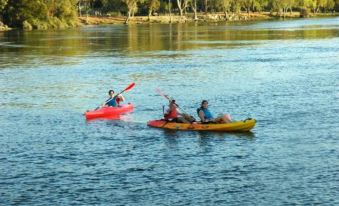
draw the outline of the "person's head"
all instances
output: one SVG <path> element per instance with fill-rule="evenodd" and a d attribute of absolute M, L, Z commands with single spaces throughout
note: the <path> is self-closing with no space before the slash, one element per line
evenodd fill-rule
<path fill-rule="evenodd" d="M 172 107 L 176 107 L 176 105 L 175 100 L 170 100 L 169 108 L 170 107 L 171 108 Z"/>
<path fill-rule="evenodd" d="M 203 100 L 201 103 L 201 108 L 207 108 L 208 106 L 208 101 L 207 100 Z"/>
<path fill-rule="evenodd" d="M 110 95 L 108 96 L 113 96 L 114 94 L 114 90 L 109 90 L 108 94 Z"/>

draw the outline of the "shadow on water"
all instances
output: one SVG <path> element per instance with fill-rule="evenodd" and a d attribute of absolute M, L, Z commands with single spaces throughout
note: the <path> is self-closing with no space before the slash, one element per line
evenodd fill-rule
<path fill-rule="evenodd" d="M 226 132 L 206 131 L 180 131 L 164 129 L 163 132 L 165 137 L 168 138 L 175 139 L 181 137 L 189 137 L 208 138 L 222 138 L 233 137 L 246 139 L 250 140 L 254 140 L 255 138 L 255 134 L 252 132 L 251 131 L 247 132 Z"/>
<path fill-rule="evenodd" d="M 198 134 L 199 137 L 202 138 L 216 138 L 216 137 L 220 138 L 233 137 L 245 139 L 252 140 L 256 139 L 255 138 L 255 134 L 252 132 L 251 131 L 247 132 L 213 132 L 203 132 L 199 131 Z"/>

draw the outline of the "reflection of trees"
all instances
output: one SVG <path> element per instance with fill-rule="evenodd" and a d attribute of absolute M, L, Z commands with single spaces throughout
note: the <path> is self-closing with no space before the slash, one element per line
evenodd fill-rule
<path fill-rule="evenodd" d="M 224 25 L 215 26 L 207 25 L 181 24 L 155 25 L 129 25 L 127 31 L 128 50 L 130 53 L 137 52 L 148 51 L 171 50 L 169 51 L 183 50 L 198 49 L 204 47 L 223 46 L 228 47 L 240 46 L 244 45 L 242 41 L 267 40 L 293 39 L 298 38 L 311 39 L 316 38 L 320 38 L 337 35 L 337 31 L 329 29 L 320 29 L 316 28 L 312 29 L 288 30 L 272 30 L 266 29 L 262 30 L 250 29 L 231 29 Z"/>
<path fill-rule="evenodd" d="M 204 24 L 196 24 L 163 24 L 135 25 L 125 25 L 107 26 L 87 27 L 83 29 L 78 29 L 59 31 L 39 31 L 25 32 L 17 30 L 3 33 L 0 33 L 0 59 L 1 67 L 5 67 L 9 64 L 38 64 L 42 63 L 55 64 L 63 64 L 70 63 L 70 57 L 100 55 L 100 56 L 113 54 L 124 55 L 151 55 L 157 58 L 172 56 L 183 56 L 178 51 L 216 47 L 231 48 L 239 46 L 245 46 L 252 43 L 256 44 L 256 40 L 306 39 L 337 37 L 339 33 L 337 29 L 313 27 L 301 28 L 297 30 L 252 29 L 245 26 L 240 29 L 236 26 L 220 24 L 216 25 Z M 171 51 L 164 53 L 160 53 L 157 51 Z"/>
<path fill-rule="evenodd" d="M 79 32 L 76 30 L 68 30 L 55 32 L 53 31 L 39 31 L 25 32 L 16 30 L 14 31 L 6 32 L 1 41 L 7 43 L 0 46 L 0 51 L 6 63 L 21 64 L 39 64 L 43 63 L 54 64 L 61 64 L 70 63 L 67 57 L 82 55 L 88 52 L 88 39 L 79 36 Z"/>

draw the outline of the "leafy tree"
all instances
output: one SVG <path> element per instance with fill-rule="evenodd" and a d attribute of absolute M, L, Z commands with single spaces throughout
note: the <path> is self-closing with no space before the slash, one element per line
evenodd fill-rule
<path fill-rule="evenodd" d="M 241 6 L 245 9 L 248 14 L 248 16 L 251 10 L 251 8 L 253 4 L 253 0 L 240 0 L 240 2 Z"/>
<path fill-rule="evenodd" d="M 147 4 L 148 6 L 148 16 L 150 20 L 150 15 L 151 17 L 152 12 L 158 10 L 160 7 L 160 1 L 158 0 L 148 0 Z"/>
<path fill-rule="evenodd" d="M 278 12 L 281 17 L 282 15 L 285 19 L 286 14 L 289 8 L 291 12 L 292 11 L 292 7 L 295 5 L 295 1 L 293 0 L 272 0 L 272 4 L 273 10 L 274 10 Z M 310 1 L 307 7 L 308 8 L 311 4 L 311 2 Z"/>
<path fill-rule="evenodd" d="M 253 11 L 255 10 L 259 12 L 261 12 L 264 8 L 268 6 L 269 1 L 267 0 L 254 0 L 253 7 Z"/>
<path fill-rule="evenodd" d="M 194 15 L 194 20 L 198 20 L 197 13 L 197 0 L 192 0 L 191 2 L 190 0 L 192 11 L 193 9 Z"/>
<path fill-rule="evenodd" d="M 136 12 L 137 12 L 138 8 L 138 3 L 142 3 L 145 1 L 143 0 L 121 0 L 126 4 L 127 8 L 127 17 L 125 21 L 126 25 L 128 23 L 131 17 L 132 15 L 133 17 Z"/>
<path fill-rule="evenodd" d="M 238 13 L 242 10 L 241 9 L 242 4 L 241 3 L 243 2 L 236 0 L 232 0 L 231 3 L 231 10 L 236 13 Z"/>
<path fill-rule="evenodd" d="M 215 6 L 217 9 L 218 10 L 223 11 L 225 16 L 224 16 L 226 20 L 228 17 L 228 12 L 230 11 L 231 7 L 231 1 L 233 0 L 216 0 L 216 2 Z"/>
<path fill-rule="evenodd" d="M 2 12 L 6 5 L 7 4 L 8 0 L 0 0 L 0 12 Z M 0 13 L 1 14 L 1 13 Z"/>
<path fill-rule="evenodd" d="M 188 1 L 186 0 L 176 0 L 177 2 L 177 6 L 179 10 L 180 17 L 184 16 L 183 15 L 183 11 L 185 7 L 185 1 Z"/>
<path fill-rule="evenodd" d="M 77 23 L 76 14 L 76 0 L 9 0 L 5 10 L 4 15 L 4 19 L 7 24 L 11 26 L 18 27 L 24 27 L 29 28 L 46 29 L 51 27 L 55 28 L 66 27 L 71 25 L 73 26 Z"/>

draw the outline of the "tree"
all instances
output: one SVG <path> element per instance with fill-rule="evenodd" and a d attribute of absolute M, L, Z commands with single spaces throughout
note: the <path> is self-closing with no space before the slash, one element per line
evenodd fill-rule
<path fill-rule="evenodd" d="M 276 10 L 279 14 L 279 15 L 284 17 L 285 18 L 286 16 L 286 14 L 287 12 L 289 8 L 291 12 L 292 10 L 293 5 L 294 7 L 295 1 L 293 0 L 272 0 L 273 11 L 274 10 Z M 310 3 L 309 4 L 310 6 Z"/>
<path fill-rule="evenodd" d="M 126 25 L 129 21 L 131 16 L 135 16 L 133 15 L 137 12 L 138 8 L 138 5 L 136 4 L 141 3 L 145 2 L 143 1 L 145 0 L 121 0 L 126 4 L 127 8 L 127 17 L 125 21 Z"/>
<path fill-rule="evenodd" d="M 231 3 L 231 10 L 236 13 L 239 13 L 241 10 L 241 1 L 236 0 L 232 0 Z"/>
<path fill-rule="evenodd" d="M 194 13 L 194 20 L 198 20 L 197 13 L 197 0 L 192 0 L 191 2 L 191 6 Z"/>
<path fill-rule="evenodd" d="M 0 14 L 3 14 L 1 12 L 2 12 L 8 2 L 8 0 L 0 0 L 0 10 Z"/>
<path fill-rule="evenodd" d="M 241 6 L 245 9 L 248 14 L 248 17 L 251 10 L 251 8 L 253 4 L 253 0 L 240 0 Z"/>
<path fill-rule="evenodd" d="M 185 1 L 187 0 L 177 0 L 177 6 L 179 10 L 180 17 L 182 17 L 183 16 L 184 2 Z"/>
<path fill-rule="evenodd" d="M 215 5 L 217 9 L 223 11 L 225 16 L 223 17 L 226 19 L 228 19 L 228 13 L 231 8 L 231 0 L 217 0 L 216 5 Z"/>
<path fill-rule="evenodd" d="M 208 0 L 204 0 L 204 6 L 206 15 L 208 11 Z"/>
<path fill-rule="evenodd" d="M 148 0 L 147 4 L 148 8 L 148 17 L 150 21 L 150 17 L 152 13 L 152 12 L 158 9 L 159 9 L 160 5 L 160 1 L 158 0 Z"/>
<path fill-rule="evenodd" d="M 260 12 L 266 7 L 267 7 L 268 4 L 268 0 L 254 0 L 253 5 L 253 11 L 256 10 L 256 11 Z"/>
<path fill-rule="evenodd" d="M 327 0 L 327 4 L 326 5 L 325 10 L 333 10 L 335 6 L 335 1 L 333 0 Z"/>
<path fill-rule="evenodd" d="M 7 4 L 8 0 L 0 0 L 0 25 L 2 24 L 1 20 L 2 22 L 3 11 L 5 7 Z"/>
<path fill-rule="evenodd" d="M 59 28 L 64 27 L 73 26 L 77 23 L 76 10 L 76 0 L 8 0 L 7 6 L 6 6 L 3 17 L 6 24 L 16 27 L 24 27 L 28 29 L 32 29 L 34 28 L 38 29 Z"/>

